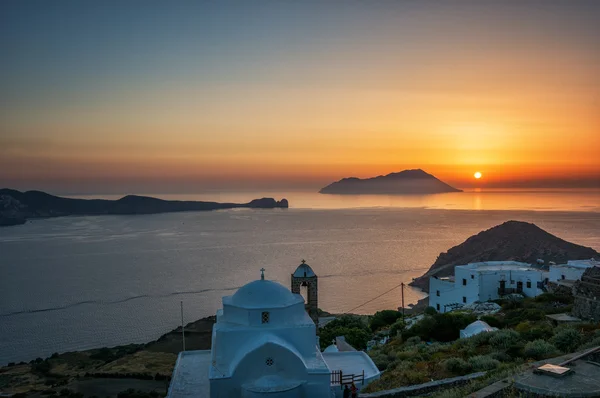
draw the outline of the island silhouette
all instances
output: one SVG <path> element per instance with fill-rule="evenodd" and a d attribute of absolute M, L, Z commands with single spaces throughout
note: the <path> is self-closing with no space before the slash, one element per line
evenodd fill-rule
<path fill-rule="evenodd" d="M 318 193 L 325 194 L 352 194 L 354 195 L 367 194 L 432 194 L 454 192 L 462 192 L 461 190 L 453 187 L 445 183 L 434 176 L 420 169 L 411 169 L 370 178 L 362 179 L 356 177 L 344 178 L 321 189 Z"/>
<path fill-rule="evenodd" d="M 0 190 L 0 226 L 16 225 L 25 223 L 27 219 L 34 218 L 76 215 L 104 215 L 147 214 L 190 211 L 203 211 L 236 208 L 288 208 L 288 201 L 284 199 L 277 201 L 272 198 L 255 199 L 247 203 L 226 203 L 195 201 L 164 200 L 152 197 L 132 195 L 128 195 L 118 200 L 94 199 L 79 199 L 59 197 L 40 191 L 32 191 L 22 192 L 6 188 Z"/>

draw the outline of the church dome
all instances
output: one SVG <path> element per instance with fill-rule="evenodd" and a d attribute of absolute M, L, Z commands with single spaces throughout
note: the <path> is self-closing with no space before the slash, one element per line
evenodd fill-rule
<path fill-rule="evenodd" d="M 294 277 L 301 277 L 299 278 L 306 277 L 315 277 L 316 275 L 312 269 L 308 264 L 307 265 L 303 259 L 302 263 L 298 266 L 296 270 L 293 274 Z"/>
<path fill-rule="evenodd" d="M 282 285 L 273 281 L 260 279 L 247 284 L 239 289 L 231 298 L 231 305 L 243 308 L 276 308 L 287 307 L 291 305 L 304 302 L 302 297 L 294 294 Z"/>

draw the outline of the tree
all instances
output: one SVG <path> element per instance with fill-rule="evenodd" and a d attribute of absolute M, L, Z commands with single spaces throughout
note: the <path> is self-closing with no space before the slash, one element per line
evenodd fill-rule
<path fill-rule="evenodd" d="M 370 329 L 374 332 L 392 324 L 397 320 L 403 316 L 399 311 L 393 310 L 382 310 L 384 311 L 379 311 L 374 314 L 371 318 L 370 323 Z"/>

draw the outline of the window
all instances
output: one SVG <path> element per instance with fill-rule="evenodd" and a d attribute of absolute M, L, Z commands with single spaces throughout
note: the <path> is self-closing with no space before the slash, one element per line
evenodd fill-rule
<path fill-rule="evenodd" d="M 440 296 L 440 292 L 438 289 L 436 292 L 436 296 L 440 297 L 438 296 Z"/>
<path fill-rule="evenodd" d="M 440 309 L 440 304 L 438 304 L 440 303 L 436 304 L 436 308 L 439 313 Z"/>
<path fill-rule="evenodd" d="M 471 279 L 474 279 L 474 274 L 472 274 L 471 277 Z"/>
<path fill-rule="evenodd" d="M 467 301 L 467 299 L 464 295 L 462 299 L 463 303 L 466 303 Z"/>
<path fill-rule="evenodd" d="M 274 364 L 274 360 L 270 357 L 265 360 L 265 364 L 268 366 L 272 366 Z"/>
<path fill-rule="evenodd" d="M 467 285 L 467 281 L 464 277 L 462 281 L 464 282 L 462 283 L 464 287 L 465 286 Z"/>
<path fill-rule="evenodd" d="M 262 312 L 262 323 L 264 324 L 269 323 L 270 313 L 268 312 Z"/>
<path fill-rule="evenodd" d="M 527 288 L 531 288 L 531 281 L 528 280 L 526 283 L 526 286 Z"/>

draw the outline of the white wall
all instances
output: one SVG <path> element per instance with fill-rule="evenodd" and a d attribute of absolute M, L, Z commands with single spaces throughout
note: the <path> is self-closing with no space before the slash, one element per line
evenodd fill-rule
<path fill-rule="evenodd" d="M 429 305 L 431 306 L 440 312 L 444 312 L 448 310 L 444 306 L 446 305 L 459 302 L 457 296 L 454 283 L 450 281 L 438 279 L 431 276 L 430 280 L 429 301 Z M 436 295 L 439 290 L 439 296 Z"/>
<path fill-rule="evenodd" d="M 580 280 L 582 275 L 586 268 L 578 268 L 566 266 L 557 266 L 551 265 L 549 272 L 549 281 L 559 281 L 563 279 L 570 280 Z"/>

